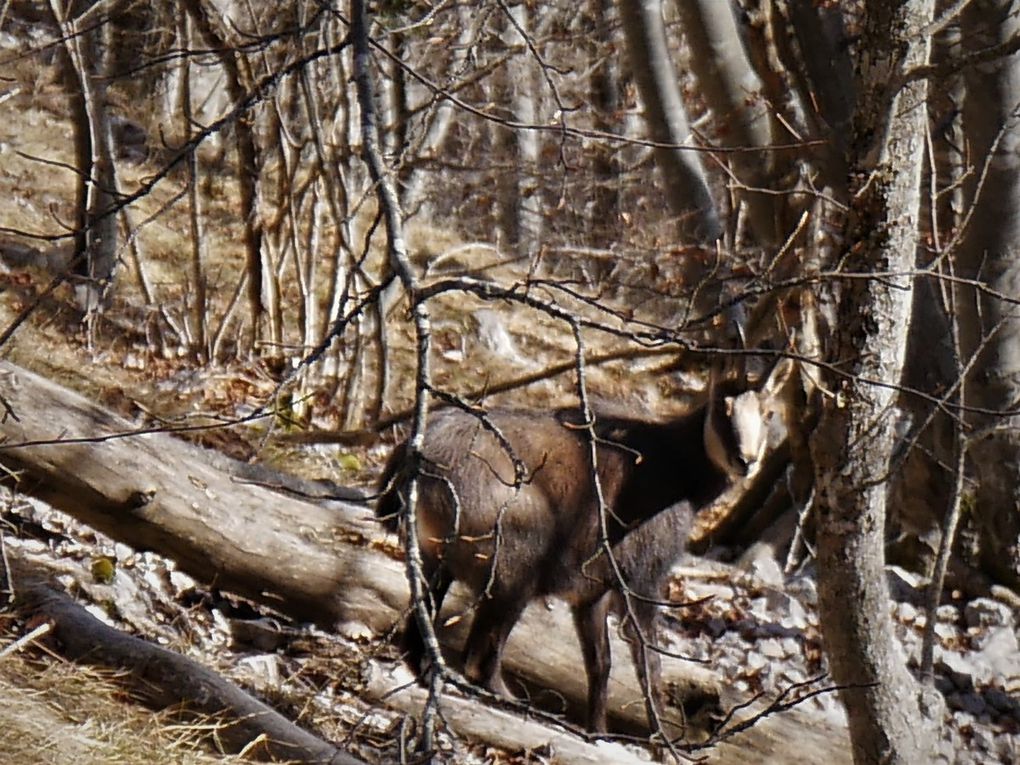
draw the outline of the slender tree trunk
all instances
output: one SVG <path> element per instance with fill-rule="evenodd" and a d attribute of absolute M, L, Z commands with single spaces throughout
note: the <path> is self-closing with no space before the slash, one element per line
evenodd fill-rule
<path fill-rule="evenodd" d="M 620 0 L 619 9 L 634 78 L 643 103 L 648 134 L 658 144 L 655 149 L 656 162 L 665 188 L 667 204 L 677 218 L 680 236 L 688 241 L 705 243 L 714 241 L 722 235 L 722 227 L 708 187 L 699 153 L 682 147 L 691 145 L 690 130 L 681 96 L 677 72 L 671 59 L 663 21 L 661 0 Z"/>
<path fill-rule="evenodd" d="M 506 171 L 503 186 L 502 212 L 503 226 L 509 242 L 515 245 L 519 254 L 532 258 L 538 253 L 544 228 L 544 216 L 539 169 L 540 165 L 541 135 L 539 131 L 521 128 L 511 131 L 504 141 L 508 155 L 516 158 L 516 169 Z M 527 7 L 523 3 L 509 7 L 502 38 L 508 49 L 520 48 L 507 63 L 503 78 L 510 115 L 514 121 L 528 125 L 536 123 L 538 118 L 537 104 L 539 84 L 533 56 L 528 47 L 531 23 Z"/>
<path fill-rule="evenodd" d="M 427 192 L 432 191 L 427 183 L 436 180 L 430 164 L 440 156 L 458 112 L 449 100 L 441 99 L 432 108 L 427 118 L 421 137 L 417 140 L 400 176 L 402 199 L 405 211 L 409 218 L 414 217 L 422 207 L 428 205 Z M 456 9 L 459 31 L 450 48 L 450 59 L 446 69 L 451 72 L 460 72 L 473 54 L 473 41 L 477 39 L 485 16 L 477 13 L 467 4 L 459 4 Z"/>
<path fill-rule="evenodd" d="M 311 70 L 303 69 L 298 76 L 305 114 L 308 120 L 315 160 L 318 164 L 322 189 L 323 237 L 321 246 L 326 253 L 324 267 L 320 269 L 316 282 L 325 287 L 319 301 L 317 326 L 321 328 L 323 337 L 314 338 L 313 344 L 321 341 L 339 315 L 350 292 L 349 281 L 352 277 L 351 225 L 349 184 L 351 180 L 349 140 L 344 132 L 349 124 L 346 113 L 349 106 L 344 88 L 336 83 L 343 81 L 343 52 L 338 52 L 328 67 L 322 64 Z M 335 389 L 339 385 L 341 344 L 334 343 L 324 356 L 319 375 L 320 382 Z M 323 93 L 337 92 L 335 107 L 340 115 L 330 115 L 327 106 L 323 101 Z M 331 24 L 323 33 L 329 45 L 336 46 L 335 29 Z M 305 56 L 312 51 L 306 40 L 302 52 Z"/>
<path fill-rule="evenodd" d="M 768 149 L 773 142 L 769 106 L 764 99 L 761 81 L 746 56 L 731 4 L 717 0 L 685 0 L 676 4 L 684 37 L 690 49 L 690 64 L 697 79 L 699 90 L 713 114 L 720 143 L 726 147 L 761 148 L 760 152 L 738 152 L 721 158 L 729 167 L 734 197 L 745 209 L 751 232 L 758 244 L 768 245 L 778 241 L 775 203 L 778 197 L 762 192 L 772 186 L 772 158 Z"/>
<path fill-rule="evenodd" d="M 959 439 L 957 415 L 934 403 L 949 392 L 951 405 L 960 404 L 957 382 L 957 351 L 953 339 L 955 319 L 949 305 L 949 285 L 931 278 L 917 283 L 904 384 L 927 393 L 933 398 L 909 397 L 904 403 L 917 443 L 905 457 L 902 470 L 895 480 L 890 517 L 896 540 L 889 545 L 890 558 L 914 570 L 929 571 L 942 537 L 941 524 L 955 490 L 956 478 L 953 470 Z M 959 205 L 957 198 L 963 186 L 963 168 L 958 147 L 967 146 L 962 132 L 963 75 L 956 75 L 933 84 L 928 106 L 930 125 L 928 169 L 924 177 L 921 231 L 929 237 L 932 247 L 921 249 L 917 268 L 945 272 L 950 262 L 944 256 L 958 224 Z M 959 17 L 933 42 L 932 59 L 938 62 L 950 61 L 961 54 Z M 949 13 L 955 0 L 937 0 L 938 14 Z"/>
<path fill-rule="evenodd" d="M 979 189 L 972 186 L 972 209 L 958 257 L 957 275 L 978 281 L 983 287 L 958 286 L 962 355 L 965 364 L 976 355 L 976 362 L 966 380 L 964 403 L 981 411 L 967 414 L 971 435 L 970 452 L 979 483 L 974 508 L 979 527 L 982 565 L 996 580 L 1020 589 L 1020 417 L 983 413 L 1016 409 L 1020 394 L 1020 310 L 1015 302 L 1020 293 L 1020 121 L 1016 111 L 1020 100 L 1020 60 L 1014 55 L 967 70 L 964 120 L 970 155 L 979 163 L 973 178 L 981 178 Z M 1015 0 L 974 0 L 965 11 L 962 39 L 974 50 L 1014 38 L 1020 31 L 1020 4 Z M 980 163 L 988 161 L 986 174 Z"/>
<path fill-rule="evenodd" d="M 193 151 L 187 159 L 190 236 L 191 251 L 189 256 L 187 307 L 185 318 L 192 352 L 199 358 L 208 358 L 209 348 L 207 342 L 207 283 L 204 266 L 204 222 L 199 180 L 200 171 L 197 153 Z M 183 134 L 186 140 L 191 140 L 194 126 L 191 68 L 192 23 L 189 15 L 180 15 L 177 20 L 179 45 L 184 54 L 180 63 L 179 113 L 183 122 Z"/>
<path fill-rule="evenodd" d="M 106 105 L 106 71 L 109 54 L 110 19 L 98 28 L 81 29 L 75 18 L 66 15 L 65 10 L 57 0 L 51 0 L 51 11 L 64 39 L 65 78 L 70 96 L 78 182 L 76 195 L 75 270 L 85 283 L 76 290 L 81 308 L 91 317 L 101 308 L 117 263 L 117 220 L 112 211 L 116 194 L 116 179 L 111 136 Z"/>
<path fill-rule="evenodd" d="M 594 127 L 600 131 L 620 134 L 619 118 L 621 85 L 618 60 L 605 54 L 612 39 L 613 5 L 612 0 L 589 0 L 587 12 L 591 17 L 590 64 L 592 68 L 589 85 Z M 620 187 L 620 165 L 617 146 L 603 142 L 594 148 L 593 168 L 595 185 L 590 209 L 589 222 L 593 244 L 598 247 L 612 246 L 620 240 L 618 231 Z"/>
<path fill-rule="evenodd" d="M 247 115 L 236 122 L 235 133 L 241 221 L 243 226 L 243 242 L 246 254 L 247 286 L 247 299 L 252 327 L 250 351 L 259 338 L 264 312 L 262 299 L 263 279 L 267 269 L 262 258 L 262 231 L 257 209 L 260 160 L 252 123 L 254 117 Z M 200 0 L 185 0 L 184 7 L 195 24 L 197 31 L 210 43 L 217 54 L 226 75 L 226 85 L 232 104 L 239 104 L 247 95 L 242 83 L 241 56 L 216 29 Z"/>
<path fill-rule="evenodd" d="M 911 277 L 918 240 L 921 171 L 924 154 L 927 82 L 918 81 L 897 87 L 894 82 L 905 69 L 928 62 L 930 44 L 920 31 L 933 19 L 934 0 L 903 0 L 899 2 L 867 5 L 859 45 L 858 94 L 850 156 L 853 193 L 840 267 L 856 274 L 882 274 L 882 278 L 854 278 L 844 281 L 838 305 L 832 362 L 842 373 L 829 381 L 836 395 L 825 402 L 821 423 L 812 438 L 818 508 L 819 607 L 833 680 L 843 685 L 855 760 L 858 765 L 885 763 L 912 765 L 930 761 L 935 738 L 927 721 L 928 697 L 922 698 L 920 685 L 908 672 L 890 621 L 884 552 L 888 472 L 895 441 L 895 388 L 902 375 L 913 291 Z"/>

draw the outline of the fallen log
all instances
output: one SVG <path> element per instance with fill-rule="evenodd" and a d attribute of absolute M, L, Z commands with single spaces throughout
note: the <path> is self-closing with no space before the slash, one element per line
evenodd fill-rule
<path fill-rule="evenodd" d="M 130 671 L 118 675 L 119 682 L 128 684 L 133 692 L 147 704 L 158 709 L 175 708 L 188 717 L 219 721 L 215 731 L 215 738 L 225 750 L 274 760 L 329 765 L 367 765 L 364 761 L 341 750 L 301 728 L 270 707 L 209 669 L 182 655 L 106 625 L 61 591 L 51 587 L 34 577 L 26 577 L 22 566 L 17 579 L 16 606 L 28 619 L 47 621 L 63 655 L 73 660 L 105 668 Z"/>
<path fill-rule="evenodd" d="M 246 596 L 300 619 L 327 625 L 354 618 L 381 629 L 407 601 L 397 585 L 399 566 L 394 566 L 394 587 L 378 587 L 373 578 L 380 556 L 367 548 L 370 535 L 377 535 L 367 506 L 305 502 L 222 470 L 227 459 L 161 432 L 143 431 L 78 394 L 7 362 L 0 362 L 0 391 L 11 413 L 0 423 L 0 461 L 18 480 L 17 490 L 34 496 L 138 550 L 153 550 L 174 559 L 181 569 L 200 581 Z"/>
<path fill-rule="evenodd" d="M 0 422 L 0 462 L 18 481 L 18 490 L 37 497 L 118 540 L 140 550 L 153 550 L 175 560 L 179 568 L 198 580 L 255 600 L 290 616 L 330 627 L 342 622 L 359 622 L 381 635 L 400 622 L 409 597 L 402 564 L 393 558 L 397 546 L 380 531 L 367 505 L 341 501 L 309 502 L 224 470 L 225 458 L 161 432 L 144 431 L 71 391 L 8 362 L 0 360 L 0 395 L 9 414 Z M 583 706 L 586 691 L 583 667 L 571 620 L 562 604 L 533 603 L 511 635 L 504 667 L 527 682 L 562 693 L 568 704 Z M 708 753 L 712 762 L 847 762 L 846 730 L 796 710 L 769 719 Z M 629 728 L 645 724 L 640 690 L 624 644 L 614 635 L 612 648 L 615 658 L 610 687 L 610 716 Z M 675 687 L 709 698 L 720 694 L 720 681 L 705 667 L 664 657 L 664 680 Z M 456 648 L 465 630 L 465 620 L 441 632 L 443 644 Z M 456 587 L 448 601 L 452 614 L 471 606 Z M 812 742 L 788 753 L 791 740 Z"/>
<path fill-rule="evenodd" d="M 471 698 L 448 694 L 441 701 L 442 719 L 461 735 L 512 751 L 542 751 L 555 758 L 555 762 L 577 765 L 600 765 L 609 762 L 619 765 L 641 765 L 648 760 L 636 754 L 626 747 L 612 741 L 589 741 L 565 731 L 553 731 L 538 722 L 522 719 L 517 714 L 481 705 Z M 427 700 L 427 691 L 416 684 L 408 684 L 392 678 L 385 667 L 377 662 L 372 662 L 368 669 L 367 694 L 375 702 L 384 703 L 414 717 L 420 717 Z"/>

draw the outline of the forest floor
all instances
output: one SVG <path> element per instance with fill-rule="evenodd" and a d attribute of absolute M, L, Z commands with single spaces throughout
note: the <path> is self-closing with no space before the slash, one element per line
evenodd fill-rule
<path fill-rule="evenodd" d="M 180 651 L 251 690 L 306 727 L 373 762 L 396 762 L 403 715 L 364 697 L 365 673 L 375 666 L 396 667 L 395 650 L 383 640 L 350 626 L 334 633 L 284 621 L 250 603 L 194 582 L 157 554 L 137 552 L 23 495 L 7 492 L 0 496 L 0 542 L 38 561 L 97 617 L 126 631 Z M 152 353 L 141 312 L 132 309 L 138 294 L 131 268 L 126 268 L 109 316 L 87 344 L 69 286 L 46 294 L 46 286 L 68 257 L 67 241 L 27 247 L 22 240 L 4 236 L 0 242 L 0 331 L 23 321 L 0 349 L 1 356 L 85 394 L 109 408 L 137 421 L 210 421 L 244 415 L 273 392 L 277 379 L 254 361 L 199 368 L 185 353 Z M 214 724 L 183 723 L 167 714 L 154 714 L 124 693 L 115 676 L 65 662 L 39 642 L 2 654 L 31 628 L 6 610 L 0 613 L 0 755 L 5 763 L 226 763 L 241 759 L 212 752 Z M 757 560 L 745 568 L 716 568 L 692 559 L 680 564 L 669 596 L 685 600 L 709 598 L 680 618 L 668 616 L 666 648 L 706 663 L 738 694 L 775 696 L 792 686 L 825 676 L 811 565 L 788 577 L 774 561 Z M 937 683 L 950 709 L 942 749 L 946 760 L 959 763 L 1020 762 L 1020 616 L 1001 602 L 986 600 L 945 604 L 938 612 Z M 59 90 L 50 70 L 17 70 L 0 103 L 0 226 L 52 232 L 56 221 L 72 220 L 68 143 Z M 518 374 L 560 361 L 569 343 L 524 313 L 478 318 L 478 305 L 465 305 L 460 316 L 439 312 L 437 341 L 448 370 L 460 370 L 465 388 L 483 384 L 493 373 Z M 264 426 L 215 430 L 192 437 L 202 445 L 245 460 L 263 461 L 308 477 L 324 476 L 350 486 L 370 487 L 393 441 L 357 447 L 266 445 Z M 593 371 L 591 385 L 602 395 L 662 416 L 676 383 L 637 383 L 662 361 L 654 359 Z M 923 617 L 918 582 L 907 572 L 892 569 L 895 626 L 911 664 L 916 667 Z M 159 283 L 173 284 L 174 263 L 187 230 L 183 215 L 166 215 L 147 226 L 150 273 Z M 439 744 L 456 763 L 549 763 L 548 753 L 500 750 L 444 735 Z M 237 639 L 237 622 L 270 623 L 286 638 L 270 650 Z M 523 400 L 535 408 L 569 399 L 569 383 L 559 378 L 529 388 Z M 210 227 L 209 250 L 237 262 L 236 235 L 227 215 L 223 227 Z M 818 716 L 842 723 L 843 713 L 835 693 L 820 693 L 803 703 Z M 453 238 L 449 233 L 420 231 L 418 248 L 442 250 Z M 144 204 L 159 210 L 178 192 L 164 189 Z M 112 578 L 97 563 L 107 559 L 115 563 Z M 169 302 L 184 290 L 171 285 L 164 294 Z M 789 762 L 804 763 L 792 745 Z"/>
<path fill-rule="evenodd" d="M 94 614 L 124 630 L 179 650 L 258 694 L 307 727 L 374 762 L 396 762 L 395 740 L 404 716 L 364 698 L 365 672 L 396 665 L 394 648 L 360 631 L 327 633 L 305 625 L 284 623 L 285 643 L 269 651 L 235 639 L 236 623 L 281 619 L 245 601 L 201 586 L 154 553 L 138 553 L 31 499 L 8 492 L 0 504 L 3 544 L 40 560 Z M 825 669 L 811 567 L 787 577 L 771 559 L 758 559 L 746 568 L 715 569 L 695 558 L 682 562 L 668 594 L 672 600 L 709 599 L 682 617 L 668 616 L 665 648 L 706 663 L 738 694 L 774 697 L 796 684 L 823 677 Z M 0 687 L 7 698 L 0 727 L 0 749 L 11 763 L 89 763 L 165 761 L 195 763 L 234 760 L 208 752 L 207 726 L 186 724 L 133 703 L 110 675 L 64 662 L 40 646 L 0 658 Z M 271 390 L 272 380 L 244 369 L 192 370 L 184 359 L 153 363 L 140 370 L 125 352 L 86 350 L 76 324 L 73 306 L 59 295 L 26 321 L 3 350 L 4 356 L 80 390 L 122 412 L 163 411 L 169 416 L 188 410 L 237 416 L 259 391 Z M 1020 761 L 1020 683 L 1017 614 L 1001 602 L 986 600 L 945 604 L 938 611 L 936 681 L 951 709 L 942 749 L 948 762 L 976 763 Z M 364 447 L 305 447 L 301 472 L 369 488 L 389 444 Z M 906 571 L 890 569 L 895 625 L 911 665 L 917 667 L 923 616 L 920 582 Z M 441 742 L 457 762 L 544 762 L 542 753 L 510 752 L 445 736 Z M 243 456 L 250 455 L 262 434 L 256 431 L 203 444 Z M 840 723 L 844 715 L 835 694 L 823 692 L 803 704 L 819 716 Z M 28 291 L 42 281 L 37 271 L 7 269 L 0 281 Z M 10 614 L 0 612 L 0 644 L 11 644 L 28 629 Z M 94 563 L 105 558 L 116 562 L 112 582 L 97 580 Z M 8 327 L 23 300 L 6 300 L 0 307 L 0 322 Z"/>
<path fill-rule="evenodd" d="M 382 671 L 411 679 L 386 641 L 353 623 L 331 632 L 287 620 L 245 600 L 201 585 L 154 552 L 139 553 L 32 499 L 5 491 L 1 499 L 4 546 L 47 571 L 94 615 L 115 627 L 178 651 L 255 693 L 303 726 L 373 763 L 399 761 L 398 736 L 404 715 L 370 699 L 365 692 L 369 673 Z M 678 565 L 668 597 L 700 604 L 666 620 L 663 648 L 706 663 L 736 697 L 774 699 L 790 689 L 825 689 L 825 667 L 811 570 L 785 578 L 777 565 L 760 560 L 748 570 L 719 566 L 693 556 Z M 63 661 L 40 642 L 0 658 L 0 687 L 7 702 L 0 713 L 0 749 L 9 763 L 232 762 L 237 758 L 210 752 L 209 724 L 181 721 L 166 713 L 154 714 L 125 695 L 115 675 Z M 942 744 L 943 761 L 962 763 L 1017 762 L 1020 755 L 1020 708 L 1016 694 L 1017 625 L 1015 614 L 997 600 L 942 605 L 936 628 L 937 684 L 951 708 Z M 897 633 L 914 668 L 919 660 L 923 594 L 907 571 L 890 571 L 897 601 L 891 606 Z M 509 751 L 442 734 L 439 747 L 458 763 L 549 763 L 543 752 Z M 836 694 L 823 691 L 802 703 L 801 710 L 841 726 L 845 720 Z M 0 645 L 9 645 L 31 628 L 9 613 L 0 613 Z M 792 750 L 789 759 L 771 762 L 807 762 Z M 113 561 L 112 575 L 99 564 Z"/>

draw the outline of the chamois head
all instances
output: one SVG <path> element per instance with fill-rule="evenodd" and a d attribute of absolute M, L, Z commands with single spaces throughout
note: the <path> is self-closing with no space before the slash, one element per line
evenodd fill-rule
<path fill-rule="evenodd" d="M 718 370 L 712 369 L 708 383 L 709 397 L 704 426 L 704 440 L 706 452 L 713 464 L 733 480 L 745 477 L 753 471 L 765 453 L 768 439 L 768 423 L 774 412 L 772 403 L 778 389 L 790 374 L 787 368 L 774 368 L 760 389 L 748 389 L 744 371 L 737 380 L 720 381 Z"/>
<path fill-rule="evenodd" d="M 759 394 L 754 391 L 747 391 L 735 396 L 725 396 L 711 402 L 705 419 L 704 436 L 706 450 L 713 464 L 733 479 L 741 478 L 749 474 L 763 455 L 766 445 L 765 413 L 762 408 Z"/>

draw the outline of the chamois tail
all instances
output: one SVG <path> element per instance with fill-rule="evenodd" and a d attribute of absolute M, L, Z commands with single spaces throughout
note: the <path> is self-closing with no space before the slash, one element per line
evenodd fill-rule
<path fill-rule="evenodd" d="M 387 530 L 393 533 L 398 533 L 400 512 L 403 505 L 401 472 L 404 460 L 405 450 L 402 445 L 393 450 L 378 483 L 379 495 L 375 508 L 375 516 Z"/>

